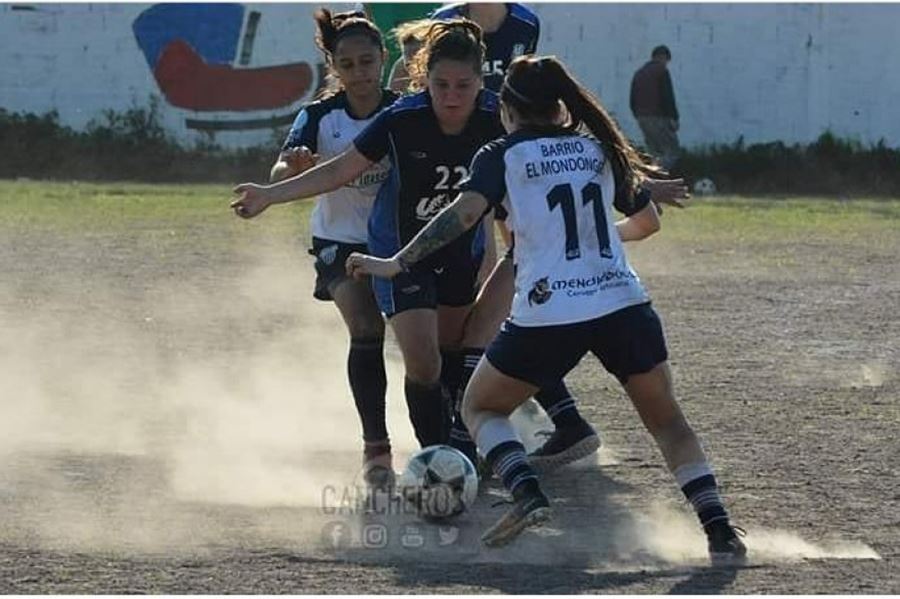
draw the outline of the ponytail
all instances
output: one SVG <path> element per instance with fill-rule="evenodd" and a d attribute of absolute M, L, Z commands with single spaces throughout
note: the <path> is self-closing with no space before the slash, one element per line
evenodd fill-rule
<path fill-rule="evenodd" d="M 549 123 L 559 116 L 560 102 L 564 105 L 570 116 L 568 127 L 574 130 L 585 129 L 603 145 L 611 164 L 616 182 L 617 193 L 622 193 L 625 198 L 632 198 L 637 189 L 642 175 L 662 172 L 639 154 L 597 98 L 574 78 L 556 57 L 521 57 L 514 60 L 509 69 L 501 91 L 501 100 L 513 106 L 524 119 L 540 123 Z"/>
<path fill-rule="evenodd" d="M 364 35 L 383 51 L 385 48 L 381 32 L 373 22 L 367 19 L 365 13 L 360 11 L 333 13 L 328 9 L 323 7 L 318 9 L 314 14 L 314 19 L 316 23 L 316 30 L 315 41 L 318 48 L 330 58 L 335 51 L 339 41 L 349 35 Z"/>
<path fill-rule="evenodd" d="M 385 48 L 382 33 L 375 24 L 367 18 L 364 12 L 360 11 L 333 13 L 328 9 L 323 7 L 316 10 L 313 16 L 316 24 L 315 44 L 325 56 L 327 64 L 332 66 L 333 56 L 340 41 L 352 35 L 363 35 L 384 54 Z M 337 77 L 331 71 L 326 78 L 326 84 L 315 96 L 320 98 L 333 94 L 341 89 L 341 84 Z"/>

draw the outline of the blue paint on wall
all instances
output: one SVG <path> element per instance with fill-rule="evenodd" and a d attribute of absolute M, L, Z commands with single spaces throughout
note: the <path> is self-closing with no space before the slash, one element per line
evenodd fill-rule
<path fill-rule="evenodd" d="M 217 64 L 230 65 L 235 61 L 245 10 L 242 4 L 155 4 L 140 14 L 133 24 L 133 30 L 138 43 L 151 69 L 155 70 L 162 52 L 170 42 L 180 39 L 188 43 L 207 64 Z"/>

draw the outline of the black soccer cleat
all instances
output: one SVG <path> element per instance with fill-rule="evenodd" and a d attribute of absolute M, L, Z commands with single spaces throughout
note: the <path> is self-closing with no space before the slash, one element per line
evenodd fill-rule
<path fill-rule="evenodd" d="M 747 548 L 739 537 L 747 534 L 742 528 L 732 526 L 727 520 L 720 520 L 707 525 L 705 529 L 708 540 L 708 547 L 711 564 L 715 566 L 740 566 L 747 564 Z"/>
<path fill-rule="evenodd" d="M 547 497 L 542 492 L 538 491 L 514 501 L 501 503 L 511 503 L 512 507 L 491 527 L 482 534 L 481 539 L 484 544 L 490 547 L 498 547 L 509 543 L 523 531 L 528 528 L 537 526 L 549 520 L 552 514 Z"/>
<path fill-rule="evenodd" d="M 528 455 L 530 465 L 539 473 L 547 473 L 597 452 L 601 444 L 599 434 L 585 421 L 581 426 L 559 428 L 554 431 L 543 445 Z"/>

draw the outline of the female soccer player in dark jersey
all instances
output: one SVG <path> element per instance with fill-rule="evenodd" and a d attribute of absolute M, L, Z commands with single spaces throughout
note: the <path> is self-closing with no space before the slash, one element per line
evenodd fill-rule
<path fill-rule="evenodd" d="M 350 338 L 347 370 L 351 389 L 362 426 L 364 445 L 364 477 L 368 485 L 381 487 L 392 483 L 391 447 L 385 417 L 386 375 L 383 355 L 384 323 L 368 281 L 356 281 L 345 276 L 343 264 L 350 252 L 367 250 L 367 223 L 375 196 L 389 169 L 388 161 L 382 161 L 341 187 L 320 195 L 311 215 L 312 249 L 317 275 L 314 298 L 334 302 L 346 325 Z M 381 33 L 362 13 L 331 13 L 323 7 L 314 14 L 317 27 L 316 41 L 332 74 L 330 85 L 323 97 L 305 107 L 297 116 L 271 172 L 271 180 L 276 181 L 297 175 L 314 166 L 317 160 L 330 158 L 344 151 L 380 110 L 394 101 L 397 95 L 380 87 L 385 51 Z"/>
<path fill-rule="evenodd" d="M 481 67 L 484 55 L 480 28 L 469 20 L 435 22 L 429 30 L 413 68 L 424 72 L 428 90 L 402 98 L 379 114 L 344 153 L 300 175 L 271 186 L 243 184 L 234 189 L 241 196 L 231 204 L 239 216 L 254 217 L 270 205 L 305 198 L 342 186 L 387 156 L 391 162 L 391 171 L 380 189 L 368 224 L 368 250 L 383 257 L 393 255 L 451 200 L 460 182 L 468 176 L 468 166 L 478 148 L 503 134 L 498 114 L 497 95 L 482 88 Z M 442 347 L 456 347 L 476 292 L 476 278 L 484 249 L 483 229 L 469 233 L 394 281 L 375 281 L 377 304 L 390 321 L 403 356 L 406 373 L 405 392 L 418 442 L 425 446 L 448 441 L 449 422 L 440 382 Z"/>
<path fill-rule="evenodd" d="M 540 31 L 539 19 L 533 11 L 520 3 L 455 3 L 437 9 L 432 15 L 433 19 L 444 20 L 464 17 L 475 21 L 484 31 L 485 55 L 482 65 L 485 87 L 494 91 L 499 90 L 506 68 L 515 57 L 536 52 Z M 467 322 L 459 352 L 445 347 L 443 379 L 448 388 L 464 388 L 487 343 L 493 338 L 508 313 L 513 290 L 513 262 L 510 250 L 498 263 L 495 258 L 496 252 L 491 251 L 484 261 L 479 277 L 481 290 Z M 553 385 L 538 392 L 535 397 L 553 421 L 555 428 L 551 436 L 532 456 L 535 465 L 542 470 L 550 470 L 591 454 L 599 448 L 601 440 L 593 428 L 579 413 L 570 392 L 561 380 Z M 404 57 L 395 64 L 391 80 L 392 89 L 400 89 L 401 79 L 412 81 L 405 63 L 410 62 L 407 52 L 412 55 L 422 31 L 428 27 L 428 21 L 415 21 L 397 27 L 393 32 L 404 48 Z M 456 417 L 449 442 L 475 460 L 475 448 L 461 420 Z M 492 219 L 487 219 L 485 230 L 489 242 L 493 241 Z M 499 228 L 508 247 L 512 242 L 504 226 L 499 224 Z M 488 249 L 495 250 L 491 242 Z"/>
<path fill-rule="evenodd" d="M 621 382 L 686 497 L 692 503 L 708 538 L 712 562 L 744 562 L 747 551 L 730 522 L 720 497 L 715 477 L 697 438 L 674 397 L 663 330 L 648 295 L 626 257 L 622 243 L 647 238 L 661 227 L 657 212 L 648 195 L 634 193 L 645 164 L 597 100 L 571 76 L 557 59 L 524 57 L 512 62 L 501 92 L 503 122 L 509 134 L 483 148 L 474 159 L 469 179 L 461 184 L 462 194 L 399 252 L 387 259 L 352 254 L 347 261 L 348 274 L 393 277 L 409 269 L 475 225 L 489 208 L 505 207 L 516 238 L 516 292 L 510 317 L 480 363 L 464 395 L 464 418 L 480 449 L 513 496 L 513 507 L 481 537 L 491 547 L 509 542 L 525 529 L 550 518 L 550 505 L 507 416 L 539 388 L 562 378 L 590 351 Z M 562 104 L 583 132 L 556 124 Z M 626 216 L 614 221 L 613 207 Z"/>

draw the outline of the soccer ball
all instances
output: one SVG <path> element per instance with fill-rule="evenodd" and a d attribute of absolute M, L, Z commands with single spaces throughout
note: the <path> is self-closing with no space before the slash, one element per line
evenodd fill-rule
<path fill-rule="evenodd" d="M 694 193 L 701 196 L 709 196 L 715 194 L 717 190 L 713 181 L 708 178 L 701 178 L 695 182 L 693 189 Z"/>
<path fill-rule="evenodd" d="M 420 516 L 427 520 L 442 520 L 454 517 L 464 512 L 475 500 L 478 488 L 478 478 L 474 465 L 465 455 L 456 449 L 446 445 L 433 445 L 422 449 L 411 456 L 406 468 L 397 481 L 397 485 L 401 494 L 417 511 Z"/>

